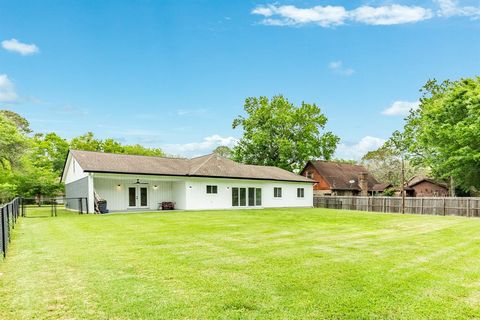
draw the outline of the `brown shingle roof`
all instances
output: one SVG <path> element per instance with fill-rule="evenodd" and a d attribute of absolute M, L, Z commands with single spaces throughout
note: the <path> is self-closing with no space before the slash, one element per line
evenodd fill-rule
<path fill-rule="evenodd" d="M 330 186 L 332 190 L 360 190 L 358 183 L 359 173 L 367 173 L 368 188 L 370 192 L 374 185 L 378 184 L 378 181 L 368 172 L 366 168 L 360 165 L 355 165 L 351 164 L 317 160 L 315 161 L 309 161 L 316 169 L 321 176 L 325 179 Z M 349 181 L 355 181 L 352 183 Z"/>
<path fill-rule="evenodd" d="M 71 155 L 75 158 L 84 171 L 91 172 L 116 173 L 160 175 L 182 176 L 205 177 L 234 178 L 264 180 L 293 181 L 298 182 L 314 182 L 313 180 L 276 167 L 249 165 L 241 164 L 214 154 L 204 156 L 191 159 L 157 157 L 153 156 L 144 156 L 117 154 L 98 152 L 70 150 Z"/>
<path fill-rule="evenodd" d="M 429 183 L 435 184 L 442 187 L 447 188 L 448 188 L 448 184 L 444 182 L 435 180 L 422 175 L 418 175 L 413 177 L 407 182 L 407 186 L 410 187 L 412 187 L 424 181 L 431 182 Z"/>
<path fill-rule="evenodd" d="M 369 191 L 373 191 L 382 192 L 389 188 L 393 186 L 389 183 L 378 183 L 374 185 L 373 186 Z"/>

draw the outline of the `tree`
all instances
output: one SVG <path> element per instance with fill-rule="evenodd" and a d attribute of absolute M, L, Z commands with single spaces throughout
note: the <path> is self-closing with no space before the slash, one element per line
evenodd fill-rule
<path fill-rule="evenodd" d="M 0 110 L 0 115 L 7 119 L 17 127 L 21 133 L 27 134 L 32 132 L 32 131 L 29 126 L 29 122 L 24 118 L 18 114 L 12 111 L 8 110 Z"/>
<path fill-rule="evenodd" d="M 28 147 L 29 139 L 17 124 L 17 123 L 11 120 L 14 113 L 10 111 L 8 118 L 5 114 L 5 110 L 0 113 L 0 166 L 5 170 L 11 170 L 12 168 L 16 168 L 20 166 L 20 161 L 25 152 Z M 16 114 L 17 115 L 20 119 L 21 117 Z"/>
<path fill-rule="evenodd" d="M 54 133 L 46 133 L 48 134 L 36 133 L 33 138 L 33 145 L 31 155 L 31 162 L 37 167 L 48 169 L 60 175 L 63 168 L 65 159 L 69 149 L 69 142 Z"/>
<path fill-rule="evenodd" d="M 232 154 L 232 150 L 227 146 L 217 146 L 213 151 L 213 153 L 225 158 L 231 158 Z"/>
<path fill-rule="evenodd" d="M 37 167 L 30 164 L 23 171 L 18 173 L 15 178 L 18 183 L 17 190 L 18 194 L 24 197 L 33 197 L 40 199 L 45 196 L 50 197 L 60 195 L 63 190 L 63 184 L 61 184 L 58 174 L 47 168 Z"/>
<path fill-rule="evenodd" d="M 87 132 L 86 134 L 73 138 L 70 142 L 70 149 L 78 150 L 91 151 L 103 151 L 102 145 L 102 141 L 98 139 L 95 138 L 93 133 L 91 132 Z"/>
<path fill-rule="evenodd" d="M 392 149 L 388 143 L 376 150 L 371 151 L 364 155 L 361 162 L 373 175 L 379 182 L 392 184 L 394 186 L 401 186 L 401 174 L 402 168 L 401 161 L 401 157 L 399 153 Z M 429 171 L 425 168 L 412 166 L 409 160 L 404 161 L 405 173 L 406 181 L 416 175 L 427 175 Z"/>
<path fill-rule="evenodd" d="M 87 132 L 86 134 L 73 138 L 70 143 L 70 148 L 77 150 L 93 151 L 113 153 L 124 154 L 138 155 L 155 156 L 165 156 L 165 153 L 159 148 L 148 148 L 138 144 L 132 145 L 123 145 L 119 142 L 115 140 L 110 138 L 103 140 L 95 138 L 93 132 Z"/>
<path fill-rule="evenodd" d="M 446 81 L 439 83 L 435 80 L 428 81 L 421 91 L 422 95 L 419 108 L 411 112 L 407 118 L 402 132 L 398 132 L 389 140 L 393 141 L 401 141 L 400 148 L 406 151 L 413 164 L 432 168 L 433 175 L 437 178 L 448 180 L 452 178 L 456 185 L 466 191 L 472 188 L 480 189 L 480 77 L 472 79 L 462 79 L 458 81 Z"/>
<path fill-rule="evenodd" d="M 319 158 L 330 159 L 335 150 L 339 138 L 330 132 L 323 132 L 328 119 L 322 113 L 320 108 L 314 104 L 302 103 L 300 107 L 296 107 L 285 98 L 281 95 L 273 97 L 270 101 L 267 97 L 252 97 L 246 99 L 244 107 L 247 117 L 239 116 L 233 120 L 233 128 L 243 127 L 243 136 L 233 150 L 233 159 L 248 164 L 277 166 L 290 171 L 299 171 L 308 160 Z"/>

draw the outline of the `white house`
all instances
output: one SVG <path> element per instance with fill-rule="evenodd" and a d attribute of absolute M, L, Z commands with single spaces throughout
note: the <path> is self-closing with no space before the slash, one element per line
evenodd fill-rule
<path fill-rule="evenodd" d="M 214 154 L 188 159 L 126 155 L 84 151 L 70 150 L 67 157 L 61 179 L 65 184 L 67 203 L 68 208 L 78 209 L 79 202 L 76 198 L 85 198 L 88 212 L 94 212 L 96 198 L 106 199 L 108 211 L 151 210 L 158 210 L 162 202 L 173 202 L 176 209 L 194 210 L 211 209 L 292 207 L 313 207 L 313 180 L 276 167 L 241 164 Z"/>

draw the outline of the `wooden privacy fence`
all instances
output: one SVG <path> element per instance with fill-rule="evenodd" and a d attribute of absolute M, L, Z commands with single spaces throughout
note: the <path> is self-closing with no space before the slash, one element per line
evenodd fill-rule
<path fill-rule="evenodd" d="M 406 197 L 405 200 L 404 212 L 414 214 L 445 215 L 453 215 L 471 217 L 480 217 L 480 198 L 466 197 Z M 373 197 L 359 196 L 314 196 L 314 207 L 325 208 L 366 211 L 393 213 L 402 213 L 402 197 L 383 197 L 377 196 Z"/>
<path fill-rule="evenodd" d="M 5 258 L 10 240 L 11 230 L 15 228 L 18 217 L 24 213 L 24 208 L 20 198 L 16 198 L 9 203 L 0 206 L 0 249 L 3 256 Z"/>

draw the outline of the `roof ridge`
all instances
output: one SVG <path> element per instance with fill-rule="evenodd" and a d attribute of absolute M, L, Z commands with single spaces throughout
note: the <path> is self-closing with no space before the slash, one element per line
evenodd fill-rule
<path fill-rule="evenodd" d="M 214 153 L 211 153 L 211 154 L 203 156 L 208 158 L 200 164 L 195 170 L 189 170 L 189 175 L 193 175 L 202 167 L 214 156 Z M 195 158 L 193 158 L 188 161 L 190 161 Z M 198 157 L 196 158 L 201 158 L 202 157 Z"/>
<path fill-rule="evenodd" d="M 119 153 L 107 152 L 99 151 L 85 150 L 73 149 L 68 150 L 71 152 L 84 152 L 100 154 L 112 155 L 121 156 L 130 156 L 139 157 L 154 158 L 171 159 L 186 160 L 186 161 L 191 159 L 179 157 L 160 156 L 150 155 L 143 155 L 131 154 Z"/>

